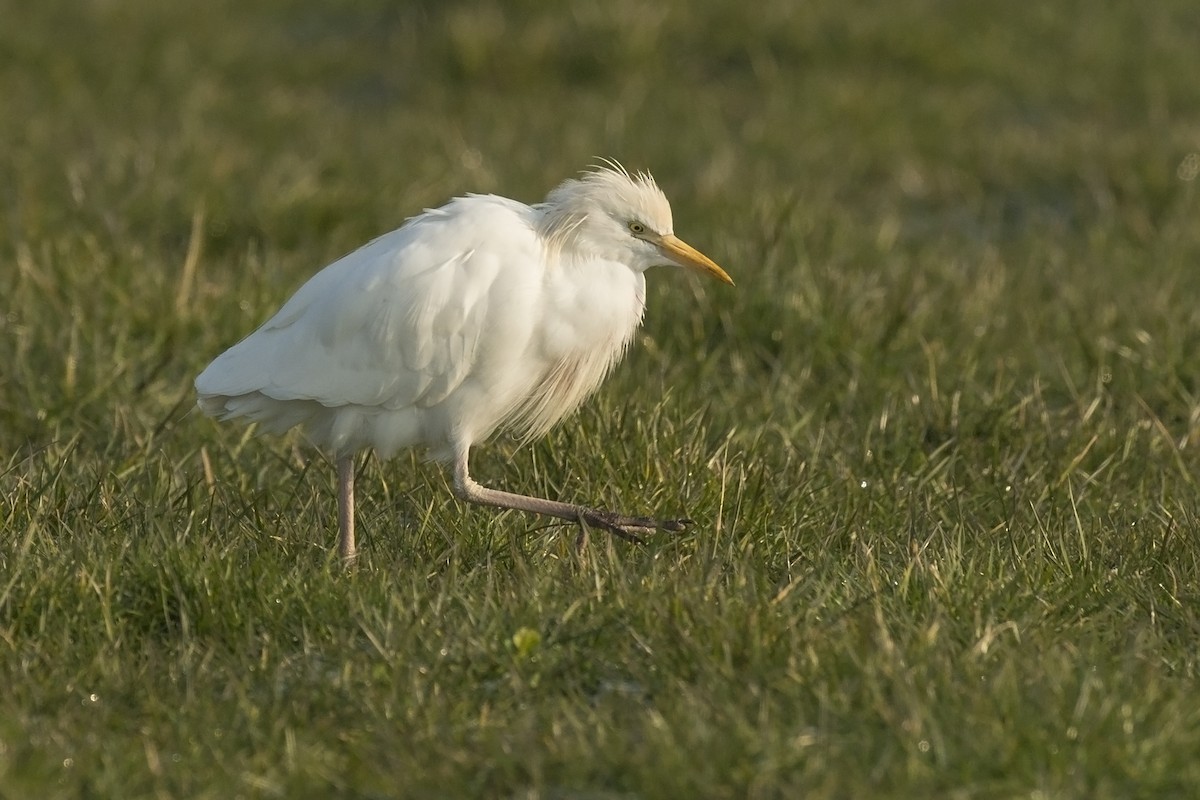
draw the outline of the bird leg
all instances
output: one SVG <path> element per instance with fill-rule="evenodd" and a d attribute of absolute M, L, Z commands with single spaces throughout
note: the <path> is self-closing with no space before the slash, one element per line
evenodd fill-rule
<path fill-rule="evenodd" d="M 357 555 L 355 542 L 354 485 L 354 460 L 352 455 L 344 455 L 337 459 L 338 482 L 339 538 L 338 548 L 339 556 L 346 562 L 353 562 Z"/>
<path fill-rule="evenodd" d="M 491 489 L 480 485 L 469 476 L 468 454 L 465 449 L 456 454 L 454 465 L 454 489 L 457 496 L 466 502 L 551 516 L 575 522 L 586 527 L 602 529 L 627 541 L 642 544 L 643 540 L 638 534 L 662 530 L 672 532 L 683 531 L 691 523 L 690 519 L 672 519 L 660 520 L 648 517 L 632 517 L 557 501 Z"/>

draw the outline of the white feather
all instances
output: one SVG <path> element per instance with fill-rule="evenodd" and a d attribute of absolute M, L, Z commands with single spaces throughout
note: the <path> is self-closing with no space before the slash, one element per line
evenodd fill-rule
<path fill-rule="evenodd" d="M 385 457 L 406 446 L 423 445 L 437 458 L 448 458 L 457 443 L 479 442 L 506 425 L 527 437 L 542 435 L 594 391 L 625 350 L 643 315 L 645 267 L 665 261 L 628 235 L 626 219 L 635 217 L 663 233 L 671 232 L 670 207 L 651 178 L 603 169 L 559 186 L 543 204 L 532 207 L 491 195 L 464 196 L 420 215 L 316 273 L 267 323 L 214 360 L 195 380 L 201 409 L 210 415 L 258 422 L 274 433 L 302 425 L 311 442 L 339 454 L 372 447 Z"/>

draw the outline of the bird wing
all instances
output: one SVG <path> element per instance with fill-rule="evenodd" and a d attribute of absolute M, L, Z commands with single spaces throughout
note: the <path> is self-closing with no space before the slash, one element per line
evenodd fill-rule
<path fill-rule="evenodd" d="M 465 379 L 475 362 L 494 285 L 514 269 L 527 274 L 543 262 L 529 207 L 494 196 L 470 196 L 425 213 L 332 264 L 313 276 L 267 323 L 213 361 L 195 381 L 200 395 L 233 397 L 256 393 L 278 400 L 313 400 L 330 407 L 353 404 L 394 409 L 412 406 L 429 407 L 441 401 Z"/>

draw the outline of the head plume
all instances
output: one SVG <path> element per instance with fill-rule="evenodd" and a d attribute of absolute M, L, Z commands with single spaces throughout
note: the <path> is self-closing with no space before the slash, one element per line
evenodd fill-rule
<path fill-rule="evenodd" d="M 545 213 L 539 229 L 549 246 L 559 249 L 570 243 L 592 215 L 603 214 L 611 216 L 623 215 L 633 217 L 662 235 L 673 232 L 672 214 L 668 200 L 651 175 L 643 170 L 632 174 L 616 160 L 602 158 L 589 171 L 583 172 L 579 178 L 565 180 L 551 191 L 539 208 Z"/>

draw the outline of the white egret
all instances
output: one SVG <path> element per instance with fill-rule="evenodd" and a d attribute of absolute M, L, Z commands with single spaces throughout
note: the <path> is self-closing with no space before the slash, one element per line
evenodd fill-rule
<path fill-rule="evenodd" d="M 319 271 L 260 328 L 216 358 L 195 380 L 200 410 L 219 419 L 243 418 L 277 434 L 300 426 L 313 444 L 331 453 L 337 464 L 339 488 L 339 554 L 354 559 L 354 454 L 371 448 L 383 459 L 406 447 L 426 447 L 431 458 L 452 464 L 454 493 L 467 502 L 554 516 L 635 540 L 645 531 L 683 529 L 689 520 L 635 517 L 483 487 L 469 476 L 469 449 L 499 430 L 510 430 L 526 441 L 545 433 L 594 391 L 625 351 L 644 314 L 646 269 L 654 265 L 676 264 L 734 283 L 716 263 L 674 235 L 670 204 L 649 173 L 631 174 L 614 161 L 553 188 L 544 202 L 530 206 L 500 196 L 471 194 L 425 212 Z"/>

